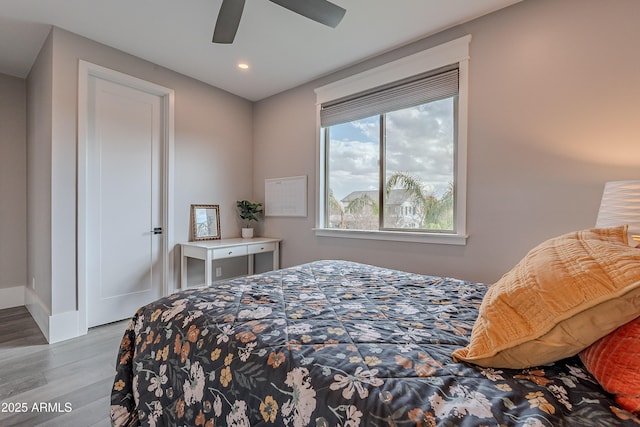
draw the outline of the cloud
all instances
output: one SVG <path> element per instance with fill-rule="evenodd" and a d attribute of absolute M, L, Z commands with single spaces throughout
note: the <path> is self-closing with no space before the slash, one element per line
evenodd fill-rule
<path fill-rule="evenodd" d="M 425 185 L 425 189 L 439 196 L 446 192 L 454 178 L 454 152 L 453 137 L 454 133 L 453 112 L 453 98 L 443 100 L 386 114 L 385 130 L 386 140 L 386 164 L 387 176 L 397 172 L 407 173 L 421 180 Z M 353 191 L 377 189 L 379 182 L 378 174 L 379 170 L 379 126 L 377 117 L 375 117 L 331 127 L 330 158 L 329 168 L 330 174 L 330 186 L 338 200 Z"/>
<path fill-rule="evenodd" d="M 377 142 L 365 141 L 355 141 L 333 140 L 332 138 L 330 148 L 329 175 L 330 187 L 333 191 L 336 198 L 340 200 L 353 191 L 362 190 L 374 190 L 378 188 L 379 182 L 379 145 Z"/>

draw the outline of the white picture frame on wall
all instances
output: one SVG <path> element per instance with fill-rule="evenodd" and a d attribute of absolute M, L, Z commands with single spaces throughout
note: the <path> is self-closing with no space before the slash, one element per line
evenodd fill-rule
<path fill-rule="evenodd" d="M 307 175 L 299 176 L 265 179 L 265 216 L 296 217 L 307 217 Z"/>

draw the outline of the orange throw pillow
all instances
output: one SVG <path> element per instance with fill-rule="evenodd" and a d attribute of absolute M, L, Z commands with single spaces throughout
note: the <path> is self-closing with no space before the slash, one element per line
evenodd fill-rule
<path fill-rule="evenodd" d="M 634 320 L 597 341 L 579 354 L 580 358 L 589 372 L 591 372 L 606 391 L 615 395 L 616 402 L 631 413 L 640 414 L 640 316 Z"/>
<path fill-rule="evenodd" d="M 483 300 L 467 347 L 456 349 L 452 355 L 455 361 L 464 361 L 485 367 L 512 368 L 518 369 L 541 365 L 575 355 L 596 341 L 637 317 L 640 312 L 640 250 L 627 245 L 627 226 L 584 230 L 549 239 L 532 250 L 509 272 L 489 288 Z"/>

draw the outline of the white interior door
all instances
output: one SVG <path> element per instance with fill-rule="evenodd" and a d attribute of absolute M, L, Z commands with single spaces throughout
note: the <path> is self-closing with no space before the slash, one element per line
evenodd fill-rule
<path fill-rule="evenodd" d="M 163 223 L 163 148 L 163 97 L 89 75 L 87 104 L 86 189 L 86 259 L 87 325 L 91 327 L 131 317 L 137 308 L 160 297 L 163 293 L 164 273 L 164 235 L 161 228 Z"/>

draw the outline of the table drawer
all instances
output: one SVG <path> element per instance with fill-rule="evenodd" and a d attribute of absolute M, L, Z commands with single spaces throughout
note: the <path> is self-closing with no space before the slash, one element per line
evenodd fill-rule
<path fill-rule="evenodd" d="M 214 249 L 213 254 L 213 259 L 217 259 L 247 255 L 247 246 L 238 246 L 236 247 L 230 247 L 226 248 Z"/>
<path fill-rule="evenodd" d="M 248 253 L 251 254 L 255 254 L 265 252 L 270 252 L 275 250 L 275 245 L 274 241 L 269 243 L 260 243 L 248 245 Z"/>

